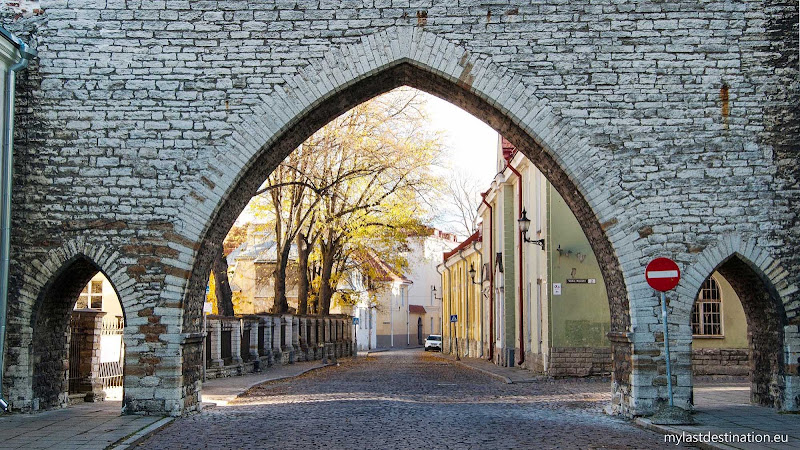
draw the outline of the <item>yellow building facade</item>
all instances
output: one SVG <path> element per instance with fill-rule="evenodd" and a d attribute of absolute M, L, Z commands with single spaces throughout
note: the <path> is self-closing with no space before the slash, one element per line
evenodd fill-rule
<path fill-rule="evenodd" d="M 564 200 L 539 170 L 507 141 L 501 138 L 498 145 L 498 172 L 488 190 L 482 194 L 476 232 L 452 251 L 443 254 L 443 262 L 439 267 L 442 281 L 443 351 L 468 357 L 481 357 L 503 366 L 517 366 L 553 376 L 576 376 L 607 375 L 611 372 L 610 321 L 609 301 L 599 263 L 578 221 Z M 747 326 L 741 303 L 727 280 L 715 272 L 699 292 L 692 319 L 693 339 L 693 366 L 697 375 L 745 375 L 749 372 Z"/>
<path fill-rule="evenodd" d="M 438 267 L 442 277 L 442 320 L 443 351 L 455 354 L 457 351 L 460 356 L 483 357 L 488 342 L 487 331 L 488 327 L 486 310 L 487 304 L 481 288 L 484 275 L 482 271 L 483 261 L 481 233 L 477 231 L 452 251 L 444 253 L 444 263 Z"/>

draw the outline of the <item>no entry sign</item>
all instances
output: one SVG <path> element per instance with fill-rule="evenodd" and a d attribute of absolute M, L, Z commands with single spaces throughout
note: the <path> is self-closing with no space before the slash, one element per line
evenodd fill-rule
<path fill-rule="evenodd" d="M 677 264 L 670 259 L 661 257 L 653 260 L 647 265 L 645 272 L 647 283 L 654 289 L 661 292 L 660 296 L 661 304 L 664 339 L 664 353 L 665 357 L 669 406 L 673 408 L 674 404 L 672 386 L 669 344 L 669 339 L 666 298 L 664 292 L 668 291 L 674 288 L 678 285 L 680 278 L 680 270 Z"/>
<path fill-rule="evenodd" d="M 649 285 L 654 289 L 663 292 L 669 291 L 678 285 L 680 278 L 680 270 L 677 264 L 670 259 L 661 257 L 653 260 L 646 266 L 646 279 Z"/>

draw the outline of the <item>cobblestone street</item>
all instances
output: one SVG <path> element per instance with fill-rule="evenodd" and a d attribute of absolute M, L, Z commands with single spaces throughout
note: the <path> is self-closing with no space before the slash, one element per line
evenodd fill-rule
<path fill-rule="evenodd" d="M 345 361 L 340 366 L 322 369 L 291 380 L 272 382 L 254 388 L 228 406 L 213 408 L 179 420 L 141 444 L 141 448 L 464 448 L 664 448 L 662 435 L 638 429 L 625 421 L 604 415 L 601 408 L 608 402 L 608 382 L 599 380 L 562 380 L 510 385 L 419 350 L 406 350 L 373 354 L 366 358 Z"/>

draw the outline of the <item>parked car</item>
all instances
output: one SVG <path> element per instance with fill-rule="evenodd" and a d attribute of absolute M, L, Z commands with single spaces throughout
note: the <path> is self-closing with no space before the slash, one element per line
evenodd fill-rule
<path fill-rule="evenodd" d="M 425 341 L 424 347 L 425 351 L 434 350 L 442 351 L 442 335 L 429 335 Z"/>

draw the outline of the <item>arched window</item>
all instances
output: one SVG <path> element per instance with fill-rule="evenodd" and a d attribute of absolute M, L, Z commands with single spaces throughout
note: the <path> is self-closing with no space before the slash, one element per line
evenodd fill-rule
<path fill-rule="evenodd" d="M 692 316 L 692 331 L 694 336 L 702 336 L 719 337 L 723 336 L 722 316 L 721 312 L 722 304 L 722 300 L 720 290 L 717 283 L 713 278 L 709 277 L 703 284 L 693 309 Z"/>

